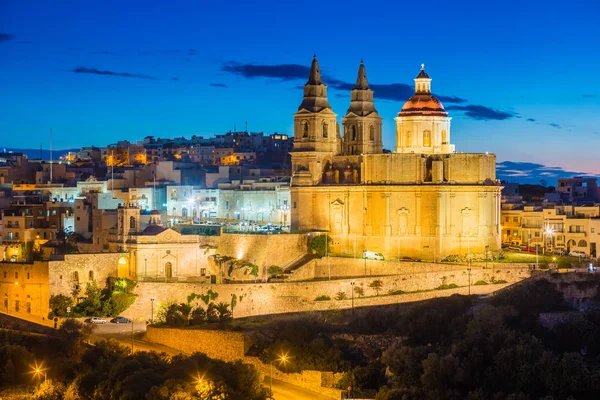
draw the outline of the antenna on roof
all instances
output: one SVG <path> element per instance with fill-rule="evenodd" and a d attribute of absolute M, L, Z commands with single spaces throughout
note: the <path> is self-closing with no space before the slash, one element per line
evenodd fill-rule
<path fill-rule="evenodd" d="M 43 160 L 43 142 L 40 142 L 40 160 Z"/>
<path fill-rule="evenodd" d="M 52 166 L 53 168 L 53 161 L 52 142 L 52 128 L 50 128 L 50 183 L 52 183 L 53 173 Z"/>
<path fill-rule="evenodd" d="M 246 128 L 246 134 L 248 131 L 248 123 L 246 120 L 245 124 Z"/>

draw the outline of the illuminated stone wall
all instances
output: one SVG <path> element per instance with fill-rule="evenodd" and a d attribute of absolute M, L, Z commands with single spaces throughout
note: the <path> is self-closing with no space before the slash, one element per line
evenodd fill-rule
<path fill-rule="evenodd" d="M 49 271 L 48 281 L 50 288 L 50 293 L 54 295 L 59 294 L 70 296 L 74 285 L 78 282 L 83 293 L 88 282 L 95 280 L 100 287 L 105 287 L 107 278 L 121 276 L 127 277 L 129 273 L 129 255 L 126 253 L 97 253 L 95 254 L 70 254 L 64 256 L 64 260 L 47 262 Z"/>
<path fill-rule="evenodd" d="M 307 235 L 301 234 L 279 234 L 269 235 L 247 234 L 222 234 L 217 251 L 217 253 L 249 261 L 261 267 L 275 265 L 282 266 L 299 256 L 305 253 L 307 249 Z"/>
<path fill-rule="evenodd" d="M 451 290 L 434 290 L 429 292 L 413 293 L 395 296 L 385 296 L 362 298 L 355 297 L 355 306 L 365 306 L 422 300 L 427 298 L 448 296 L 454 293 L 468 293 L 468 274 L 464 266 L 456 266 L 455 270 L 434 271 L 421 273 L 409 272 L 400 275 L 309 282 L 271 283 L 217 285 L 186 283 L 175 284 L 143 282 L 138 283 L 136 290 L 138 297 L 133 306 L 124 313 L 128 317 L 151 319 L 152 303 L 150 299 L 154 299 L 154 312 L 158 310 L 160 304 L 168 301 L 185 302 L 189 294 L 194 293 L 199 294 L 206 293 L 209 289 L 219 293 L 216 302 L 230 302 L 234 294 L 237 299 L 237 305 L 234 311 L 234 317 L 241 317 L 272 314 L 350 308 L 351 300 L 314 301 L 316 297 L 326 295 L 334 299 L 337 293 L 344 292 L 349 300 L 352 294 L 351 282 L 363 288 L 365 296 L 373 296 L 377 293 L 367 285 L 375 279 L 380 279 L 383 284 L 379 294 L 384 294 L 394 290 L 412 291 L 433 289 L 443 284 L 456 284 L 463 287 Z M 480 280 L 490 282 L 492 277 L 496 280 L 505 280 L 511 284 L 529 276 L 529 271 L 523 267 L 504 268 L 500 267 L 485 269 L 481 266 L 474 266 L 471 272 L 471 293 L 488 293 L 498 289 L 504 285 L 489 285 L 475 286 L 474 283 Z"/>
<path fill-rule="evenodd" d="M 15 315 L 31 315 L 39 317 L 47 317 L 49 311 L 48 307 L 49 303 L 48 266 L 46 262 L 36 262 L 33 264 L 11 263 L 0 263 L 0 311 L 9 313 Z"/>

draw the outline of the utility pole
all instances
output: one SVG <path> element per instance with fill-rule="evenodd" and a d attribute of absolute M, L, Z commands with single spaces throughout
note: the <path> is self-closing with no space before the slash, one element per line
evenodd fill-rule
<path fill-rule="evenodd" d="M 50 169 L 49 173 L 50 177 L 50 183 L 52 183 L 53 177 L 53 159 L 52 140 L 52 128 L 50 128 Z"/>
<path fill-rule="evenodd" d="M 352 291 L 351 295 L 352 301 L 352 317 L 354 317 L 354 287 L 355 283 L 353 282 L 351 282 L 351 287 Z"/>

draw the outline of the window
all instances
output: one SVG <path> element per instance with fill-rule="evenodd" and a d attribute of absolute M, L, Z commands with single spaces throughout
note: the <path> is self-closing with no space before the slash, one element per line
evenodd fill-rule
<path fill-rule="evenodd" d="M 352 125 L 350 128 L 351 134 L 351 139 L 352 141 L 356 141 L 357 139 L 357 133 L 356 126 Z"/>
<path fill-rule="evenodd" d="M 88 273 L 88 279 L 89 281 L 93 281 L 94 279 L 94 273 L 91 269 Z"/>
<path fill-rule="evenodd" d="M 539 232 L 535 232 L 535 237 L 539 237 L 540 235 L 540 233 Z"/>
<path fill-rule="evenodd" d="M 369 135 L 370 141 L 374 141 L 375 139 L 375 130 L 373 125 L 370 125 L 369 130 Z"/>
<path fill-rule="evenodd" d="M 505 217 L 505 222 L 509 222 L 509 217 Z"/>
<path fill-rule="evenodd" d="M 135 217 L 131 216 L 130 219 L 129 223 L 130 227 L 131 230 L 135 230 L 136 228 L 136 222 Z"/>
<path fill-rule="evenodd" d="M 323 124 L 323 128 L 322 137 L 324 138 L 328 138 L 328 124 L 326 123 Z"/>
<path fill-rule="evenodd" d="M 206 268 L 201 268 L 201 276 L 205 276 L 206 274 Z"/>
<path fill-rule="evenodd" d="M 518 217 L 513 217 L 513 222 L 517 223 L 518 221 Z"/>
<path fill-rule="evenodd" d="M 18 312 L 20 311 L 20 302 L 19 300 L 15 300 L 15 311 Z"/>
<path fill-rule="evenodd" d="M 27 276 L 26 274 L 28 280 L 29 278 L 30 280 L 30 272 L 27 272 Z"/>
<path fill-rule="evenodd" d="M 74 271 L 72 275 L 73 279 L 73 281 L 78 282 L 79 280 L 79 276 L 78 271 Z"/>
<path fill-rule="evenodd" d="M 595 228 L 591 228 L 591 233 L 595 233 Z"/>
<path fill-rule="evenodd" d="M 26 304 L 26 312 L 30 314 L 31 312 L 31 304 L 32 303 L 28 302 Z"/>
<path fill-rule="evenodd" d="M 303 138 L 308 138 L 309 132 L 309 128 L 308 121 L 307 123 L 306 121 L 302 123 Z"/>
<path fill-rule="evenodd" d="M 587 242 L 584 240 L 580 240 L 578 243 L 578 247 L 587 247 Z"/>
<path fill-rule="evenodd" d="M 19 274 L 18 271 L 15 271 L 14 275 L 15 279 L 18 279 L 19 278 Z"/>
<path fill-rule="evenodd" d="M 80 221 L 80 217 L 77 217 L 76 220 L 79 221 Z"/>
<path fill-rule="evenodd" d="M 426 129 L 423 133 L 423 146 L 426 147 L 431 147 L 431 131 L 427 130 Z"/>

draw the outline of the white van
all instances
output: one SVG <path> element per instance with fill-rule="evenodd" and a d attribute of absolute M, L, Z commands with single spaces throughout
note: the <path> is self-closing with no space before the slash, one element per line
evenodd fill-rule
<path fill-rule="evenodd" d="M 376 260 L 384 260 L 384 256 L 380 253 L 371 251 L 363 251 L 363 258 L 367 259 Z"/>

